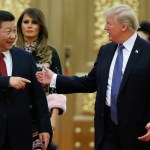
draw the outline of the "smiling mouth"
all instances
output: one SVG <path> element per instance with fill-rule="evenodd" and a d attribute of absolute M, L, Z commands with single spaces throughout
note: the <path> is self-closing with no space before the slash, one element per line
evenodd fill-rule
<path fill-rule="evenodd" d="M 6 43 L 10 45 L 11 45 L 15 42 L 13 41 L 9 42 Z"/>

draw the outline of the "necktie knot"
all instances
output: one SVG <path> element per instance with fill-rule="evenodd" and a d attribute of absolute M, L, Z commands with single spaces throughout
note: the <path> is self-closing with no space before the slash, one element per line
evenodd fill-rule
<path fill-rule="evenodd" d="M 125 48 L 123 44 L 120 44 L 118 50 L 123 50 Z"/>
<path fill-rule="evenodd" d="M 0 58 L 4 58 L 5 57 L 3 53 L 0 53 Z"/>
<path fill-rule="evenodd" d="M 3 58 L 5 57 L 3 53 L 0 53 L 0 76 L 7 76 L 7 71 L 5 62 Z"/>

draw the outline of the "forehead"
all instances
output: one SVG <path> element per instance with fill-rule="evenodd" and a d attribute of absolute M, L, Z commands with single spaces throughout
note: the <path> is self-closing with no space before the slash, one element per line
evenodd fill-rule
<path fill-rule="evenodd" d="M 16 28 L 16 26 L 15 21 L 5 21 L 1 23 L 0 29 L 12 28 Z"/>
<path fill-rule="evenodd" d="M 24 20 L 33 20 L 38 21 L 38 18 L 35 16 L 30 15 L 26 14 L 24 14 L 23 19 Z"/>
<path fill-rule="evenodd" d="M 27 14 L 24 14 L 23 16 L 23 20 L 25 18 L 29 19 L 32 19 L 32 17 Z"/>
<path fill-rule="evenodd" d="M 116 19 L 116 16 L 114 15 L 109 15 L 106 17 L 106 21 L 114 21 L 115 23 Z"/>

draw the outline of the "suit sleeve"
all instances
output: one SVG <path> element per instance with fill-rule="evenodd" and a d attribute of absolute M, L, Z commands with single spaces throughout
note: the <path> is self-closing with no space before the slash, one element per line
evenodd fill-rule
<path fill-rule="evenodd" d="M 8 89 L 9 87 L 9 82 L 10 76 L 8 76 L 4 77 L 0 76 L 0 88 L 3 89 Z"/>

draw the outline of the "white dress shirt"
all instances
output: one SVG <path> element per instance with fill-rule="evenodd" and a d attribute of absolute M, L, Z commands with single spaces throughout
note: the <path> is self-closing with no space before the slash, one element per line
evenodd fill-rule
<path fill-rule="evenodd" d="M 128 40 L 123 43 L 121 44 L 123 44 L 125 48 L 123 50 L 123 61 L 122 74 L 122 78 L 128 61 L 130 55 L 136 39 L 137 37 L 137 33 L 134 33 Z M 107 86 L 106 95 L 106 105 L 109 106 L 111 105 L 111 93 L 112 79 L 114 67 L 116 59 L 118 52 L 118 46 L 116 50 L 116 51 L 112 60 L 109 72 L 108 82 Z"/>
<path fill-rule="evenodd" d="M 134 33 L 128 40 L 123 43 L 121 44 L 123 44 L 125 48 L 123 50 L 123 63 L 122 72 L 122 76 L 123 76 L 125 69 L 127 63 L 133 47 L 136 39 L 137 37 L 137 33 Z M 116 51 L 112 60 L 109 72 L 108 82 L 107 86 L 106 95 L 106 105 L 110 106 L 111 104 L 110 105 L 111 101 L 111 91 L 112 79 L 114 67 L 116 59 L 118 52 L 118 46 L 116 50 Z M 50 82 L 50 87 L 56 87 L 56 84 L 57 74 L 54 73 L 52 77 L 51 84 Z"/>
<path fill-rule="evenodd" d="M 6 64 L 7 74 L 9 76 L 13 75 L 12 74 L 12 57 L 10 51 L 9 50 L 5 52 L 1 52 L 5 55 L 4 60 Z"/>

